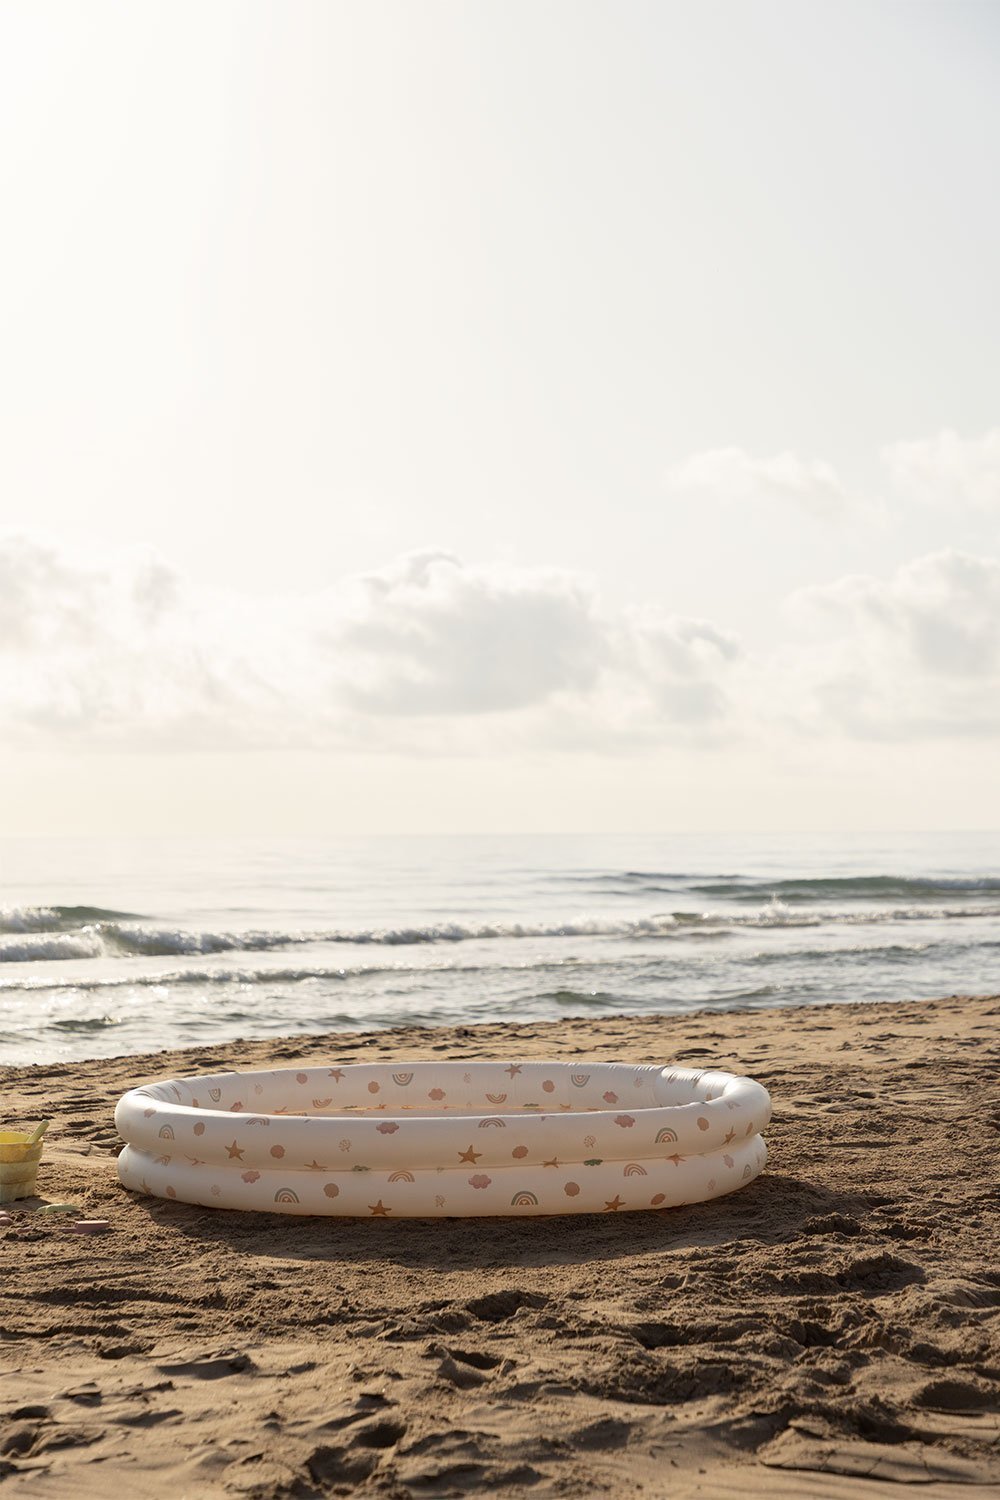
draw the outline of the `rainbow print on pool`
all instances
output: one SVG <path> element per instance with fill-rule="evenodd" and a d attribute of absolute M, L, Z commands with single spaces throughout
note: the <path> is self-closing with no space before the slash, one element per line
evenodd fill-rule
<path fill-rule="evenodd" d="M 767 1149 L 762 1134 L 772 1112 L 768 1092 L 756 1081 L 722 1072 L 625 1063 L 573 1064 L 500 1060 L 455 1063 L 363 1064 L 263 1071 L 177 1079 L 145 1084 L 122 1096 L 114 1118 L 125 1145 L 118 1159 L 119 1180 L 131 1191 L 214 1208 L 370 1218 L 506 1216 L 657 1210 L 722 1196 L 752 1183 L 766 1165 Z"/>

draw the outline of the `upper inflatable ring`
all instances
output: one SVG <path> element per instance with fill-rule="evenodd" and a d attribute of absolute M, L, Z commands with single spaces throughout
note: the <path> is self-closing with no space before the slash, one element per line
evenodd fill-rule
<path fill-rule="evenodd" d="M 207 1206 L 288 1213 L 386 1217 L 513 1215 L 655 1209 L 717 1197 L 751 1182 L 765 1166 L 767 1152 L 761 1133 L 771 1114 L 768 1092 L 753 1080 L 724 1073 L 646 1064 L 515 1061 L 423 1062 L 329 1066 L 182 1078 L 139 1087 L 121 1097 L 114 1120 L 126 1144 L 117 1162 L 121 1182 L 131 1190 Z"/>

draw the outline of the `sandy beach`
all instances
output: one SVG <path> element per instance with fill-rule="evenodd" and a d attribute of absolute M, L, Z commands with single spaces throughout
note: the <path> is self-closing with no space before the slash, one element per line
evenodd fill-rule
<path fill-rule="evenodd" d="M 282 1039 L 110 1060 L 0 1071 L 5 1124 L 53 1119 L 36 1201 L 12 1205 L 14 1223 L 0 1230 L 0 1477 L 6 1494 L 61 1500 L 122 1490 L 137 1497 L 442 1497 L 491 1492 L 514 1496 L 884 1496 L 913 1483 L 928 1497 L 1000 1493 L 1000 1205 L 996 1169 L 1000 1108 L 1000 998 L 645 1017 Z M 744 1192 L 701 1206 L 659 1212 L 507 1221 L 367 1222 L 214 1212 L 125 1194 L 115 1176 L 114 1102 L 131 1085 L 176 1074 L 312 1060 L 485 1058 L 496 1054 L 712 1064 L 756 1077 L 773 1093 L 769 1170 Z M 113 1226 L 104 1237 L 81 1240 L 59 1216 L 38 1216 L 39 1203 L 69 1199 Z"/>

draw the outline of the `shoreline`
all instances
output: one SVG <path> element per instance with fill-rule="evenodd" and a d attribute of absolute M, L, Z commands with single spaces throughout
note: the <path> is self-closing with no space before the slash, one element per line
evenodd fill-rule
<path fill-rule="evenodd" d="M 872 1002 L 304 1035 L 92 1060 L 0 1067 L 4 1124 L 54 1118 L 38 1183 L 44 1197 L 112 1221 L 110 1234 L 82 1241 L 65 1224 L 14 1203 L 14 1225 L 0 1230 L 0 1479 L 11 1494 L 89 1499 L 117 1479 L 139 1496 L 241 1496 L 256 1500 L 357 1493 L 394 1499 L 481 1493 L 546 1496 L 700 1495 L 887 1496 L 903 1481 L 952 1500 L 1000 1481 L 1000 1277 L 991 1264 L 1000 1218 L 994 1167 L 1000 1122 L 1000 996 Z M 379 1222 L 228 1213 L 126 1195 L 115 1178 L 113 1106 L 127 1087 L 180 1073 L 314 1061 L 502 1054 L 711 1065 L 757 1078 L 773 1095 L 769 1167 L 755 1184 L 709 1204 L 617 1216 Z"/>

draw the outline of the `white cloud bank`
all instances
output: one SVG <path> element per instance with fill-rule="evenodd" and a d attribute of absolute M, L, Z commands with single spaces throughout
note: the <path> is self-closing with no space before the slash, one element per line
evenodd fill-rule
<path fill-rule="evenodd" d="M 348 579 L 317 595 L 264 600 L 196 591 L 159 559 L 131 556 L 107 565 L 67 557 L 51 546 L 20 536 L 0 543 L 0 708 L 8 742 L 60 737 L 121 746 L 197 748 L 317 745 L 426 750 L 496 748 L 499 736 L 518 744 L 595 743 L 668 731 L 682 740 L 707 733 L 727 712 L 726 677 L 739 652 L 732 638 L 703 621 L 675 617 L 657 608 L 608 613 L 586 581 L 557 570 L 467 566 L 447 553 L 428 551 L 405 556 L 374 573 Z"/>
<path fill-rule="evenodd" d="M 790 602 L 792 617 L 821 631 L 820 642 L 787 655 L 785 664 L 803 688 L 801 709 L 820 723 L 832 723 L 853 735 L 876 738 L 918 738 L 935 736 L 994 734 L 1000 732 L 1000 561 L 949 550 L 919 558 L 898 569 L 892 577 L 848 576 L 832 584 L 799 591 Z"/>
<path fill-rule="evenodd" d="M 260 599 L 199 591 L 157 558 L 125 556 L 106 563 L 71 557 L 36 539 L 0 540 L 0 716 L 5 744 L 164 749 L 323 747 L 439 754 L 496 752 L 512 748 L 616 751 L 657 746 L 766 741 L 777 732 L 805 736 L 821 731 L 868 739 L 980 736 L 1000 732 L 1000 561 L 947 551 L 916 559 L 887 579 L 856 575 L 799 592 L 791 602 L 789 640 L 768 657 L 755 657 L 712 623 L 673 615 L 657 606 L 611 611 L 584 579 L 555 569 L 468 566 L 445 552 L 422 551 L 308 597 Z"/>
<path fill-rule="evenodd" d="M 748 504 L 775 499 L 821 519 L 831 520 L 852 514 L 886 520 L 887 508 L 883 501 L 861 496 L 846 483 L 831 464 L 821 459 L 807 459 L 792 451 L 759 458 L 736 446 L 697 452 L 667 470 L 666 487 L 678 495 Z M 949 428 L 928 439 L 885 445 L 878 454 L 885 477 L 900 503 L 1000 515 L 1000 428 L 991 429 L 979 438 L 965 438 Z"/>
<path fill-rule="evenodd" d="M 882 450 L 882 459 L 894 484 L 901 494 L 933 506 L 962 506 L 989 513 L 1000 514 L 1000 428 L 994 428 L 980 438 L 966 439 L 948 428 L 932 439 L 892 444 Z"/>
<path fill-rule="evenodd" d="M 828 519 L 855 508 L 860 502 L 847 491 L 831 464 L 819 459 L 804 459 L 791 450 L 764 458 L 756 458 L 740 447 L 729 447 L 699 453 L 668 469 L 667 488 L 691 495 L 708 495 L 739 502 L 775 499 L 792 505 L 815 516 Z"/>

